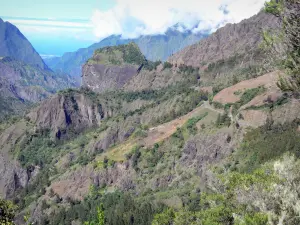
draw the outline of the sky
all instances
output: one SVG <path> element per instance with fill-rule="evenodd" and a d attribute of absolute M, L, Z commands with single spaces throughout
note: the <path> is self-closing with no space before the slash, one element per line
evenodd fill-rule
<path fill-rule="evenodd" d="M 237 23 L 244 19 L 248 18 L 257 13 L 263 6 L 265 0 L 50 0 L 0 0 L 0 16 L 4 21 L 8 21 L 17 26 L 40 54 L 46 57 L 55 55 L 59 56 L 66 52 L 75 51 L 80 48 L 86 47 L 110 35 L 116 34 L 120 34 L 125 38 L 134 38 L 141 35 L 156 34 L 163 34 L 169 27 L 179 24 L 178 28 L 182 31 L 185 29 L 190 29 L 194 32 L 208 31 L 213 32 L 218 28 L 228 23 Z"/>

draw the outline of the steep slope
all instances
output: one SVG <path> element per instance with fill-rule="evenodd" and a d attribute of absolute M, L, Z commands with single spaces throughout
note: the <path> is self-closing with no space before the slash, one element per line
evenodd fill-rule
<path fill-rule="evenodd" d="M 52 69 L 55 71 L 64 72 L 69 74 L 74 77 L 79 77 L 81 76 L 82 66 L 87 60 L 93 56 L 95 50 L 98 49 L 108 46 L 115 46 L 128 43 L 130 41 L 122 39 L 121 40 L 120 36 L 111 36 L 109 37 L 104 39 L 100 42 L 94 44 L 87 48 L 83 48 L 78 50 L 79 51 L 66 53 L 61 57 L 56 57 L 45 59 L 46 64 Z"/>
<path fill-rule="evenodd" d="M 206 87 L 202 77 L 215 81 L 215 76 L 209 76 L 217 70 L 196 70 L 193 66 L 172 65 L 168 63 L 157 65 L 146 60 L 135 43 L 130 44 L 99 49 L 83 68 L 85 89 L 62 91 L 42 103 L 20 120 L 0 124 L 0 193 L 20 206 L 17 222 L 24 225 L 24 215 L 30 214 L 30 222 L 38 224 L 64 224 L 103 223 L 111 225 L 208 224 L 299 224 L 299 206 L 300 132 L 299 96 L 286 94 L 276 86 L 276 79 L 283 72 L 273 71 L 262 76 L 254 71 L 249 80 L 236 81 L 221 91 L 218 86 Z M 232 63 L 230 56 L 215 67 L 229 65 L 227 73 L 234 73 L 243 66 L 239 61 Z M 241 47 L 241 61 L 246 60 L 246 50 Z M 263 71 L 257 57 L 256 66 Z M 244 36 L 241 42 L 248 43 Z"/>
<path fill-rule="evenodd" d="M 176 27 L 172 27 L 167 30 L 165 34 L 159 35 L 146 35 L 139 38 L 133 40 L 139 47 L 148 60 L 155 61 L 160 60 L 165 61 L 171 55 L 177 52 L 185 47 L 195 43 L 201 39 L 207 36 L 209 34 L 201 33 L 194 33 L 188 30 L 181 32 L 176 29 Z"/>
<path fill-rule="evenodd" d="M 118 196 L 133 196 L 135 206 L 127 205 L 130 209 L 146 201 L 151 205 L 151 209 L 136 213 L 130 212 L 131 217 L 136 221 L 142 214 L 151 213 L 145 222 L 136 222 L 132 224 L 147 224 L 154 219 L 153 214 L 162 212 L 157 204 L 164 208 L 169 207 L 182 211 L 185 203 L 191 212 L 195 210 L 209 210 L 205 207 L 197 208 L 201 198 L 205 199 L 205 195 L 217 197 L 217 204 L 223 201 L 224 185 L 236 185 L 238 195 L 226 198 L 230 205 L 224 205 L 225 209 L 236 205 L 239 214 L 255 213 L 256 209 L 244 209 L 242 203 L 249 190 L 243 194 L 243 182 L 257 184 L 253 174 L 243 173 L 242 169 L 252 167 L 256 157 L 250 151 L 258 155 L 260 160 L 266 160 L 261 150 L 270 154 L 271 159 L 276 159 L 285 152 L 296 151 L 295 147 L 299 145 L 299 134 L 295 125 L 290 128 L 282 118 L 288 118 L 291 123 L 300 116 L 296 110 L 300 103 L 297 99 L 289 99 L 284 103 L 275 99 L 267 102 L 262 101 L 263 107 L 248 109 L 243 108 L 261 94 L 252 95 L 238 106 L 237 115 L 231 115 L 227 125 L 219 120 L 226 113 L 234 113 L 226 107 L 218 110 L 198 96 L 194 96 L 198 91 L 190 93 L 184 88 L 174 93 L 167 94 L 168 98 L 163 101 L 159 94 L 152 94 L 140 92 L 99 95 L 86 90 L 63 92 L 46 101 L 28 115 L 29 120 L 22 120 L 0 134 L 0 140 L 5 140 L 7 150 L 14 152 L 22 165 L 30 169 L 27 176 L 18 164 L 11 165 L 12 170 L 3 170 L 5 175 L 1 179 L 7 198 L 16 193 L 15 200 L 32 211 L 31 218 L 41 224 L 59 224 L 59 220 L 71 225 L 74 221 L 83 221 L 87 219 L 82 212 L 95 216 L 94 207 L 104 202 L 105 216 L 109 224 L 120 224 L 112 220 L 117 212 L 124 216 L 113 201 L 121 201 Z M 155 125 L 147 122 L 147 118 L 156 116 L 157 112 L 167 115 L 178 107 L 187 107 L 181 104 L 189 97 L 194 100 L 198 99 L 192 110 L 181 117 L 173 115 L 170 121 L 162 119 Z M 244 116 L 244 111 L 255 112 L 268 115 L 273 119 L 274 124 L 270 128 L 267 119 L 255 118 L 251 120 L 238 116 L 241 112 Z M 74 134 L 68 139 L 48 136 L 47 129 L 54 130 L 59 125 L 66 134 Z M 272 144 L 272 138 L 279 138 L 281 147 L 287 142 L 282 138 L 288 135 L 293 135 L 290 140 L 293 144 L 286 146 L 282 152 L 276 152 L 279 148 Z M 245 81 L 237 84 L 244 99 L 255 86 L 245 86 Z M 146 101 L 136 110 L 132 109 L 131 113 L 124 114 L 126 107 L 142 100 Z M 275 78 L 275 74 L 267 74 L 255 80 L 256 86 L 264 85 L 265 77 Z M 265 183 L 274 177 L 258 173 L 258 179 L 262 178 Z M 254 134 L 267 128 L 267 137 L 264 132 L 261 138 Z M 263 93 L 264 99 L 271 93 L 272 89 L 266 88 Z M 267 151 L 266 146 L 271 144 L 276 151 Z M 230 184 L 224 183 L 223 179 L 230 179 Z M 202 214 L 195 214 L 197 218 L 203 219 Z M 26 193 L 22 187 L 29 184 Z M 263 145 L 256 146 L 255 140 Z M 224 216 L 212 214 L 216 218 Z M 99 103 L 103 109 L 99 111 Z M 258 127 L 255 123 L 261 121 Z M 170 87 L 163 90 L 167 92 Z M 231 212 L 227 216 L 231 218 Z M 271 168 L 267 167 L 269 173 Z M 36 199 L 36 203 L 31 202 Z"/>
<path fill-rule="evenodd" d="M 164 35 L 150 35 L 142 36 L 136 39 L 122 39 L 121 36 L 116 36 L 114 35 L 104 39 L 98 43 L 94 44 L 87 48 L 83 49 L 79 49 L 78 51 L 70 53 L 66 53 L 61 57 L 57 57 L 53 58 L 45 59 L 45 61 L 50 68 L 56 71 L 64 72 L 76 77 L 81 76 L 81 67 L 93 54 L 95 50 L 101 48 L 109 46 L 115 46 L 119 45 L 126 44 L 133 41 L 137 44 L 147 59 L 154 61 L 161 60 L 165 60 L 172 54 L 187 46 L 197 42 L 199 40 L 207 35 L 202 33 L 194 34 L 190 31 L 180 32 L 174 28 L 170 28 Z"/>
<path fill-rule="evenodd" d="M 73 92 L 68 93 L 67 91 L 58 94 L 46 100 L 38 107 L 32 110 L 27 116 L 36 126 L 38 130 L 49 130 L 54 138 L 60 139 L 68 137 L 72 137 L 72 132 L 77 135 L 88 128 L 100 126 L 102 119 L 109 117 L 109 111 L 104 105 L 97 101 L 93 102 L 92 98 L 87 93 Z"/>
<path fill-rule="evenodd" d="M 83 67 L 82 74 L 83 72 L 83 86 L 89 88 L 94 91 L 101 92 L 112 90 L 116 90 L 122 88 L 126 82 L 127 82 L 134 76 L 138 73 L 138 69 L 140 65 L 142 67 L 145 60 L 137 45 L 133 43 L 128 44 L 115 47 L 108 47 L 101 49 L 97 50 L 92 58 L 88 60 L 86 64 Z"/>
<path fill-rule="evenodd" d="M 264 30 L 270 30 L 275 31 L 280 25 L 278 20 L 275 16 L 261 12 L 256 15 L 237 24 L 229 24 L 219 29 L 213 34 L 205 39 L 202 40 L 196 44 L 190 46 L 175 54 L 168 59 L 169 62 L 175 65 L 179 65 L 183 64 L 195 67 L 204 68 L 211 64 L 222 60 L 225 61 L 231 58 L 237 57 L 242 66 L 246 65 L 247 66 L 257 63 L 262 59 L 259 54 L 259 46 L 263 38 L 262 35 Z"/>
<path fill-rule="evenodd" d="M 46 98 L 58 90 L 70 87 L 74 87 L 75 86 L 74 82 L 68 77 L 69 76 L 56 74 L 51 71 L 32 66 L 19 61 L 17 61 L 8 57 L 0 59 L 0 89 L 1 97 L 0 102 L 1 106 L 0 110 L 1 114 L 0 117 L 2 120 L 4 116 L 9 115 L 13 113 L 19 114 L 23 113 L 26 108 L 34 103 L 38 102 Z"/>
<path fill-rule="evenodd" d="M 7 56 L 26 63 L 32 66 L 39 67 L 37 68 L 44 69 L 48 69 L 47 65 L 44 62 L 40 56 L 35 50 L 31 44 L 26 38 L 19 30 L 17 27 L 12 24 L 8 22 L 4 22 L 0 17 L 0 57 L 5 57 Z"/>
<path fill-rule="evenodd" d="M 176 84 L 176 82 L 188 82 L 191 84 L 198 85 L 199 76 L 198 71 L 192 68 L 188 71 L 173 69 L 170 68 L 167 63 L 155 62 L 148 61 L 142 53 L 138 46 L 132 42 L 128 44 L 104 48 L 96 50 L 93 57 L 87 61 L 82 70 L 82 86 L 90 89 L 99 93 L 109 91 L 115 91 L 124 89 L 126 91 L 139 91 L 152 89 L 159 89 Z"/>
<path fill-rule="evenodd" d="M 59 90 L 70 87 L 75 87 L 77 84 L 65 74 L 61 73 L 54 73 L 47 67 L 42 59 L 23 34 L 19 31 L 17 27 L 0 19 L 0 95 L 0 120 L 7 116 L 17 114 L 17 115 L 24 114 L 28 107 L 44 99 Z"/>

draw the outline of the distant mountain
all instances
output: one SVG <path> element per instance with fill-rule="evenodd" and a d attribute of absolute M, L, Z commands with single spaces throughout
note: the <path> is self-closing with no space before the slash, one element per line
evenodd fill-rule
<path fill-rule="evenodd" d="M 27 107 L 46 98 L 57 91 L 63 89 L 76 86 L 76 83 L 67 76 L 68 75 L 55 73 L 48 68 L 39 54 L 35 50 L 31 44 L 15 25 L 13 25 L 0 19 L 0 119 L 3 119 L 7 115 L 18 114 L 22 114 Z"/>
<path fill-rule="evenodd" d="M 104 39 L 99 42 L 94 44 L 87 48 L 80 49 L 76 52 L 66 53 L 61 57 L 57 57 L 45 59 L 45 61 L 49 67 L 55 71 L 59 71 L 67 73 L 78 78 L 81 74 L 81 68 L 84 63 L 91 57 L 92 57 L 95 50 L 101 48 L 108 46 L 114 46 L 119 45 L 126 44 L 133 41 L 137 44 L 146 58 L 153 61 L 160 60 L 164 61 L 171 55 L 187 46 L 195 43 L 201 39 L 207 36 L 207 34 L 199 33 L 195 34 L 190 31 L 185 31 L 181 32 L 176 29 L 176 27 L 171 27 L 173 28 L 169 28 L 165 34 L 153 35 L 147 35 L 134 39 L 124 39 L 120 36 L 113 35 Z"/>
<path fill-rule="evenodd" d="M 0 95 L 1 93 L 0 102 L 0 120 L 6 115 L 11 115 L 11 113 L 22 114 L 27 107 L 46 98 L 55 93 L 59 90 L 75 86 L 74 81 L 66 75 L 62 74 L 62 75 L 57 74 L 49 70 L 44 70 L 40 68 L 32 66 L 5 56 L 4 58 L 0 59 Z"/>
<path fill-rule="evenodd" d="M 83 88 L 75 90 L 69 89 L 60 92 L 42 102 L 19 120 L 0 121 L 0 196 L 18 205 L 15 224 L 25 224 L 24 215 L 30 215 L 27 223 L 44 225 L 71 224 L 86 224 L 102 223 L 105 213 L 105 225 L 126 225 L 160 224 L 163 217 L 166 224 L 300 224 L 299 214 L 300 148 L 300 100 L 297 95 L 281 91 L 277 85 L 278 77 L 285 76 L 282 71 L 274 71 L 260 76 L 251 66 L 261 71 L 265 70 L 264 58 L 266 53 L 260 47 L 262 40 L 262 30 L 278 30 L 277 18 L 260 13 L 255 16 L 238 24 L 230 24 L 220 29 L 209 37 L 173 56 L 166 62 L 159 64 L 146 59 L 136 43 L 102 48 L 96 50 L 83 66 Z M 52 82 L 51 75 L 33 71 L 25 65 L 4 57 L 0 70 L 5 72 L 3 90 L 15 99 L 26 100 L 27 96 L 19 92 L 17 84 L 22 85 L 21 91 L 38 86 L 55 87 L 63 82 L 57 79 Z M 231 73 L 236 79 L 228 78 Z M 296 4 L 294 9 L 300 9 Z"/>
<path fill-rule="evenodd" d="M 195 43 L 204 38 L 208 36 L 208 33 L 194 33 L 189 30 L 182 31 L 177 30 L 177 25 L 168 29 L 165 34 L 140 36 L 142 37 L 132 40 L 138 45 L 142 52 L 149 60 L 154 61 L 159 60 L 166 61 L 168 57 L 186 47 Z"/>
<path fill-rule="evenodd" d="M 26 38 L 19 30 L 17 27 L 12 24 L 8 22 L 4 22 L 0 17 L 0 57 L 5 57 L 7 56 L 26 63 L 33 66 L 43 69 L 48 69 L 47 65 L 44 62 L 40 56 L 36 51 L 31 44 Z"/>

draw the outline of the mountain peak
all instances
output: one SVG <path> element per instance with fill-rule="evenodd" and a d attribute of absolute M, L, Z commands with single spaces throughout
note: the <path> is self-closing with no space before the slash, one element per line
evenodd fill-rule
<path fill-rule="evenodd" d="M 44 62 L 40 56 L 36 51 L 31 44 L 15 25 L 12 24 L 8 22 L 4 22 L 0 17 L 0 44 L 1 42 L 0 49 L 0 56 L 3 57 L 8 56 L 20 61 L 24 62 L 33 66 L 38 67 L 42 69 L 48 69 L 47 65 Z"/>
<path fill-rule="evenodd" d="M 140 65 L 145 61 L 145 57 L 140 50 L 137 44 L 133 42 L 123 45 L 106 47 L 96 50 L 92 59 L 88 60 L 88 63 L 97 64 L 109 64 L 118 65 L 129 64 Z"/>
<path fill-rule="evenodd" d="M 129 43 L 122 45 L 110 47 L 106 47 L 96 50 L 93 57 L 87 61 L 82 70 L 83 82 L 83 86 L 89 88 L 94 91 L 99 92 L 104 92 L 110 90 L 115 90 L 121 88 L 134 76 L 138 74 L 147 63 L 145 56 L 141 52 L 137 44 L 132 42 Z"/>

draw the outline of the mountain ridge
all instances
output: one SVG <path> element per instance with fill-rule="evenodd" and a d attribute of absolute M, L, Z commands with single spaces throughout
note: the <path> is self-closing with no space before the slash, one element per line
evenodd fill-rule
<path fill-rule="evenodd" d="M 237 24 L 228 24 L 221 28 L 205 39 L 201 40 L 197 43 L 187 47 L 171 56 L 168 60 L 170 63 L 179 65 L 184 64 L 188 66 L 198 67 L 201 68 L 208 65 L 208 61 L 211 64 L 218 61 L 227 59 L 236 56 L 237 52 L 240 55 L 248 54 L 249 55 L 254 53 L 254 51 L 259 49 L 259 45 L 263 39 L 263 31 L 279 29 L 280 25 L 279 20 L 274 16 L 260 11 L 258 14 L 244 20 Z"/>
<path fill-rule="evenodd" d="M 1 120 L 8 116 L 19 115 L 23 115 L 26 110 L 34 104 L 48 97 L 53 94 L 58 90 L 70 87 L 75 87 L 76 83 L 69 78 L 68 75 L 55 73 L 47 67 L 40 55 L 35 50 L 31 44 L 18 28 L 9 22 L 4 22 L 1 18 L 0 23 L 0 90 L 1 94 L 0 103 L 0 112 L 1 110 L 0 118 Z"/>
<path fill-rule="evenodd" d="M 262 28 L 277 29 L 277 21 L 272 17 L 261 13 L 238 24 L 232 24 L 220 29 L 209 37 L 173 56 L 166 62 L 155 63 L 146 59 L 136 43 L 101 48 L 96 50 L 83 67 L 83 86 L 79 89 L 67 89 L 59 92 L 41 103 L 19 120 L 0 123 L 0 185 L 0 192 L 5 198 L 13 200 L 19 207 L 16 223 L 25 225 L 24 215 L 30 223 L 45 224 L 67 224 L 152 225 L 214 224 L 218 225 L 241 224 L 299 224 L 299 195 L 300 143 L 300 95 L 294 95 L 278 87 L 278 78 L 288 75 L 278 65 L 266 67 L 264 59 L 267 55 L 260 47 L 263 37 Z"/>
<path fill-rule="evenodd" d="M 180 32 L 176 30 L 169 30 L 165 34 L 157 35 L 146 35 L 139 38 L 133 39 L 124 39 L 119 35 L 113 35 L 106 38 L 99 42 L 94 44 L 87 48 L 82 48 L 76 51 L 77 52 L 66 53 L 61 57 L 56 57 L 49 59 L 45 59 L 45 61 L 51 69 L 58 71 L 62 71 L 70 74 L 73 76 L 77 77 L 81 75 L 81 67 L 93 54 L 96 49 L 108 46 L 113 46 L 117 45 L 126 44 L 133 41 L 139 46 L 142 52 L 146 57 L 148 59 L 152 61 L 162 60 L 166 60 L 168 56 L 188 45 L 194 43 L 208 34 L 203 33 L 194 34 L 190 32 Z"/>
<path fill-rule="evenodd" d="M 20 31 L 16 26 L 8 22 L 4 22 L 0 17 L 0 56 L 4 57 L 7 56 L 11 57 L 17 60 L 22 61 L 33 66 L 34 66 L 38 67 L 42 69 L 49 70 L 48 66 L 45 64 L 43 60 L 31 44 L 27 39 Z"/>

